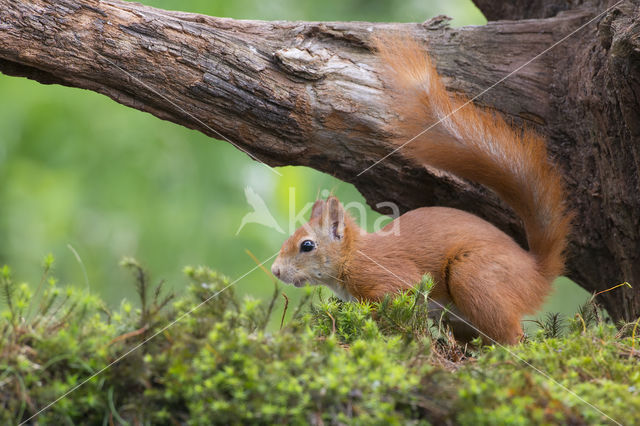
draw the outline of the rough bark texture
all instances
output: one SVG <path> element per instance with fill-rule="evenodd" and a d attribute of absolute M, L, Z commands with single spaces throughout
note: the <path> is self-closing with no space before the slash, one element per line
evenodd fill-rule
<path fill-rule="evenodd" d="M 503 20 L 507 19 L 511 20 L 548 18 L 556 15 L 562 11 L 573 9 L 586 2 L 579 0 L 570 2 L 566 0 L 521 0 L 503 1 L 481 0 L 474 0 L 475 4 L 482 12 L 489 21 Z"/>
<path fill-rule="evenodd" d="M 474 96 L 614 3 L 557 1 L 476 2 L 490 19 L 536 19 L 492 22 L 480 27 L 449 28 L 442 16 L 420 24 L 396 24 L 239 21 L 156 9 L 116 0 L 0 0 L 0 72 L 48 83 L 62 84 L 100 92 L 123 104 L 228 141 L 270 165 L 307 165 L 355 184 L 374 208 L 379 201 L 394 201 L 404 209 L 440 204 L 468 210 L 489 220 L 522 242 L 521 224 L 506 207 L 487 191 L 411 164 L 398 154 L 392 156 L 358 177 L 359 173 L 389 152 L 385 124 L 390 114 L 379 101 L 382 83 L 375 58 L 370 51 L 370 36 L 377 31 L 402 31 L 426 42 L 450 88 Z M 636 288 L 606 293 L 599 297 L 614 318 L 631 319 L 640 315 L 640 31 L 638 1 L 625 1 L 481 97 L 478 102 L 501 111 L 516 123 L 529 125 L 548 135 L 550 150 L 565 173 L 573 207 L 577 214 L 567 274 L 589 291 L 600 291 L 626 279 Z"/>

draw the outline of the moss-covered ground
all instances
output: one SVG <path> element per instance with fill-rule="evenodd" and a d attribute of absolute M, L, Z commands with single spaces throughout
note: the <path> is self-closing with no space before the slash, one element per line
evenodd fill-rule
<path fill-rule="evenodd" d="M 508 348 L 456 343 L 443 323 L 428 319 L 425 299 L 431 284 L 427 278 L 412 291 L 378 304 L 347 303 L 315 296 L 312 291 L 300 304 L 289 305 L 287 319 L 280 328 L 283 306 L 281 293 L 276 286 L 272 302 L 238 297 L 227 279 L 206 268 L 186 268 L 191 284 L 187 293 L 178 300 L 151 283 L 142 268 L 132 259 L 124 263 L 132 271 L 141 301 L 137 306 L 124 301 L 117 310 L 109 310 L 97 296 L 58 285 L 48 274 L 52 259 L 46 259 L 43 277 L 33 294 L 28 285 L 16 283 L 8 267 L 0 270 L 4 306 L 0 324 L 0 424 L 133 424 L 472 424 L 637 424 L 640 420 L 640 332 L 634 325 L 609 324 L 592 301 L 567 320 L 554 315 L 540 321 L 540 330 L 521 344 Z M 30 418 L 56 400 L 36 417 Z"/>

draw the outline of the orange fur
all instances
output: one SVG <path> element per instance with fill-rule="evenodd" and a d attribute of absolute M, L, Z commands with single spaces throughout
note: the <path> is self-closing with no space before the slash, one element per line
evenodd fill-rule
<path fill-rule="evenodd" d="M 402 144 L 419 134 L 431 124 L 440 123 L 403 148 L 406 155 L 426 164 L 489 187 L 509 204 L 523 221 L 531 251 L 537 258 L 541 273 L 550 280 L 563 273 L 564 253 L 571 220 L 564 203 L 564 190 L 560 173 L 548 159 L 545 142 L 537 133 L 528 130 L 514 131 L 501 116 L 482 109 L 470 103 L 465 106 L 466 98 L 449 94 L 425 50 L 413 38 L 377 38 L 375 43 L 380 57 L 390 72 L 394 92 L 389 97 L 397 100 L 392 106 L 404 120 L 392 124 L 398 137 L 395 142 Z"/>
<path fill-rule="evenodd" d="M 309 222 L 294 233 L 284 244 L 271 270 L 284 281 L 299 285 L 303 281 L 327 285 L 344 299 L 376 300 L 417 283 L 423 274 L 430 272 L 436 283 L 430 297 L 444 304 L 453 303 L 458 310 L 487 336 L 501 343 L 517 343 L 522 334 L 520 320 L 523 315 L 536 311 L 549 291 L 552 280 L 561 273 L 571 217 L 564 205 L 564 192 L 560 174 L 549 160 L 543 139 L 531 130 L 515 131 L 499 116 L 470 104 L 462 107 L 466 99 L 449 95 L 427 54 L 413 39 L 385 38 L 376 41 L 379 56 L 388 69 L 392 83 L 386 97 L 399 118 L 392 126 L 398 137 L 394 142 L 401 145 L 435 122 L 443 121 L 404 147 L 401 152 L 412 159 L 489 187 L 505 200 L 523 220 L 530 248 L 529 253 L 496 227 L 470 213 L 443 207 L 422 208 L 407 212 L 378 233 L 369 234 L 361 230 L 345 212 L 339 201 L 334 196 L 316 202 Z M 305 239 L 311 239 L 318 244 L 312 252 L 302 252 L 300 246 Z M 397 232 L 387 233 L 395 225 Z"/>

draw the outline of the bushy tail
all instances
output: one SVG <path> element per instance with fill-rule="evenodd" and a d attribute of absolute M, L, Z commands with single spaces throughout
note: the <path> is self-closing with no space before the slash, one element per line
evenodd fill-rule
<path fill-rule="evenodd" d="M 425 164 L 486 186 L 494 191 L 511 206 L 524 223 L 530 251 L 537 259 L 541 273 L 550 280 L 561 274 L 564 267 L 564 254 L 572 216 L 566 209 L 561 175 L 548 158 L 545 142 L 537 133 L 527 130 L 513 130 L 501 116 L 468 103 L 466 98 L 449 94 L 424 48 L 413 39 L 384 37 L 376 40 L 379 57 L 387 67 L 393 92 L 391 105 L 400 118 L 394 125 L 393 131 L 398 135 L 397 144 L 402 145 L 415 138 L 403 147 L 401 152 Z M 422 131 L 433 125 L 429 131 Z"/>

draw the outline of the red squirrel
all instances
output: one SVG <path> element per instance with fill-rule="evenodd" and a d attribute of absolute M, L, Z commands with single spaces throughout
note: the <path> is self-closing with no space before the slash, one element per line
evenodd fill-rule
<path fill-rule="evenodd" d="M 411 160 L 486 186 L 498 194 L 522 220 L 527 236 L 529 251 L 524 250 L 510 237 L 488 222 L 472 214 L 457 209 L 441 207 L 418 208 L 402 215 L 377 233 L 364 232 L 345 211 L 339 200 L 334 196 L 315 202 L 309 222 L 298 229 L 284 243 L 272 267 L 273 274 L 285 282 L 301 287 L 305 282 L 328 285 L 342 300 L 379 301 L 384 295 L 414 286 L 426 272 L 433 277 L 435 285 L 429 297 L 443 305 L 451 304 L 487 338 L 503 344 L 515 344 L 522 338 L 521 317 L 539 309 L 550 290 L 552 281 L 563 271 L 565 250 L 572 216 L 566 206 L 561 174 L 549 159 L 543 138 L 532 130 L 513 130 L 501 116 L 467 102 L 466 98 L 448 93 L 428 54 L 415 40 L 396 38 L 378 38 L 375 42 L 377 54 L 387 71 L 382 75 L 389 78 L 382 95 L 397 118 L 390 126 L 396 147 L 421 134 L 399 151 Z M 422 130 L 437 122 L 436 126 L 421 135 Z M 397 232 L 388 232 L 393 225 Z"/>

